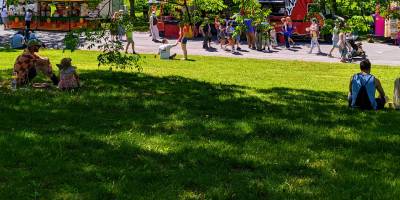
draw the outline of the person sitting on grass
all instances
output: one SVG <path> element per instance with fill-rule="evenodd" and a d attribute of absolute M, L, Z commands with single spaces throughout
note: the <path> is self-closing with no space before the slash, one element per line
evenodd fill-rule
<path fill-rule="evenodd" d="M 23 34 L 21 31 L 18 31 L 17 33 L 12 36 L 10 43 L 11 48 L 14 49 L 24 49 L 26 48 L 25 41 Z"/>
<path fill-rule="evenodd" d="M 158 54 L 160 55 L 160 59 L 174 59 L 176 55 L 176 53 L 172 55 L 170 55 L 170 50 L 173 46 L 174 47 L 178 45 L 178 42 L 177 42 L 174 44 L 168 44 L 168 40 L 167 39 L 163 39 L 162 42 L 163 43 L 159 48 L 159 52 Z"/>
<path fill-rule="evenodd" d="M 59 67 L 60 75 L 60 81 L 58 85 L 58 88 L 62 90 L 68 90 L 78 88 L 80 85 L 79 77 L 76 71 L 76 67 L 72 66 L 71 61 L 72 63 L 72 59 L 70 58 L 63 58 L 60 64 L 57 64 L 58 69 Z"/>
<path fill-rule="evenodd" d="M 353 108 L 358 108 L 368 110 L 372 110 L 372 109 L 376 110 L 383 109 L 386 102 L 385 93 L 383 89 L 380 81 L 371 74 L 370 75 L 371 69 L 371 62 L 368 59 L 361 61 L 360 66 L 361 72 L 353 75 L 351 78 L 349 86 L 349 106 Z M 379 98 L 375 98 L 375 93 L 377 89 L 379 93 Z"/>
<path fill-rule="evenodd" d="M 29 30 L 28 35 L 30 37 L 27 37 L 29 41 L 30 40 L 38 40 L 38 39 L 34 31 L 35 30 Z"/>
<path fill-rule="evenodd" d="M 27 49 L 19 56 L 17 58 L 15 62 L 13 71 L 17 76 L 17 85 L 22 85 L 27 84 L 37 75 L 37 71 L 41 71 L 44 74 L 51 79 L 54 85 L 58 85 L 59 81 L 56 75 L 52 72 L 52 67 L 48 58 L 42 58 L 36 54 L 39 50 L 42 45 L 39 40 L 30 40 L 27 45 Z"/>
<path fill-rule="evenodd" d="M 394 87 L 394 95 L 393 100 L 394 106 L 396 109 L 400 109 L 400 78 L 398 78 L 395 80 Z"/>

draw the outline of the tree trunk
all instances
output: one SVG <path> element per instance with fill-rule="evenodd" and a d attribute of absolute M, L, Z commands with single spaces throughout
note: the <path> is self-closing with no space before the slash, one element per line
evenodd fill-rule
<path fill-rule="evenodd" d="M 189 20 L 189 23 L 194 25 L 194 23 L 192 23 L 191 15 L 187 4 L 187 0 L 184 0 L 184 6 L 186 10 Z"/>
<path fill-rule="evenodd" d="M 135 0 L 129 0 L 130 6 L 130 13 L 131 17 L 136 18 L 135 13 Z"/>
<path fill-rule="evenodd" d="M 335 15 L 336 15 L 337 11 L 337 4 L 336 0 L 332 0 L 332 14 Z"/>

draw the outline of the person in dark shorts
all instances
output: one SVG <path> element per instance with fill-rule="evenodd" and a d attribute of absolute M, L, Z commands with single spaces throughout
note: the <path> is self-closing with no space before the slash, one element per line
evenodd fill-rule
<path fill-rule="evenodd" d="M 383 109 L 386 102 L 385 92 L 382 87 L 380 80 L 375 77 L 374 75 L 370 74 L 371 70 L 371 65 L 370 61 L 366 59 L 366 60 L 361 61 L 360 66 L 361 72 L 353 75 L 350 80 L 349 89 L 349 98 L 348 96 L 349 104 L 350 108 L 358 108 L 368 110 L 376 110 Z M 375 98 L 375 93 L 377 89 L 379 94 L 379 98 Z"/>

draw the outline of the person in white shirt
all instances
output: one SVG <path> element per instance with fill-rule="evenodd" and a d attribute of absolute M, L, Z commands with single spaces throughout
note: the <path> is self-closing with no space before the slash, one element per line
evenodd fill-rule
<path fill-rule="evenodd" d="M 158 22 L 157 15 L 156 17 L 156 13 L 157 12 L 153 11 L 151 16 L 150 17 L 150 29 L 152 37 L 152 41 L 155 42 L 159 42 L 158 38 L 159 39 L 160 38 L 159 35 L 159 31 L 157 26 Z"/>
<path fill-rule="evenodd" d="M 174 59 L 174 58 L 176 55 L 176 53 L 172 55 L 170 55 L 170 49 L 173 47 L 177 46 L 178 42 L 174 44 L 168 44 L 168 40 L 164 39 L 162 41 L 163 44 L 159 47 L 159 52 L 158 54 L 160 55 L 160 59 Z"/>
<path fill-rule="evenodd" d="M 34 12 L 30 9 L 29 8 L 25 14 L 25 18 L 26 28 L 28 30 L 30 29 L 30 25 L 32 20 L 33 13 Z"/>
<path fill-rule="evenodd" d="M 8 23 L 8 13 L 7 8 L 4 7 L 3 9 L 2 7 L 1 14 L 2 21 L 4 25 L 4 29 L 8 29 L 9 28 Z"/>

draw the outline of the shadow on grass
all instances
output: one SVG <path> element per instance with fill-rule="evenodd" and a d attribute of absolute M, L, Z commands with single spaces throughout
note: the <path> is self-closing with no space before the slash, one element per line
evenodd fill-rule
<path fill-rule="evenodd" d="M 1 90 L 0 111 L 0 195 L 6 199 L 33 198 L 55 199 L 60 198 L 105 199 L 176 199 L 180 198 L 247 199 L 280 199 L 284 198 L 313 199 L 323 196 L 334 199 L 339 195 L 345 199 L 376 197 L 389 198 L 399 194 L 399 188 L 390 183 L 399 171 L 396 155 L 399 151 L 399 141 L 391 138 L 398 135 L 399 114 L 392 112 L 359 112 L 346 109 L 343 93 L 282 88 L 256 89 L 234 85 L 214 84 L 177 76 L 157 77 L 136 73 L 85 71 L 80 75 L 86 86 L 75 92 L 61 92 L 57 90 L 36 90 L 11 92 L 5 89 Z"/>

